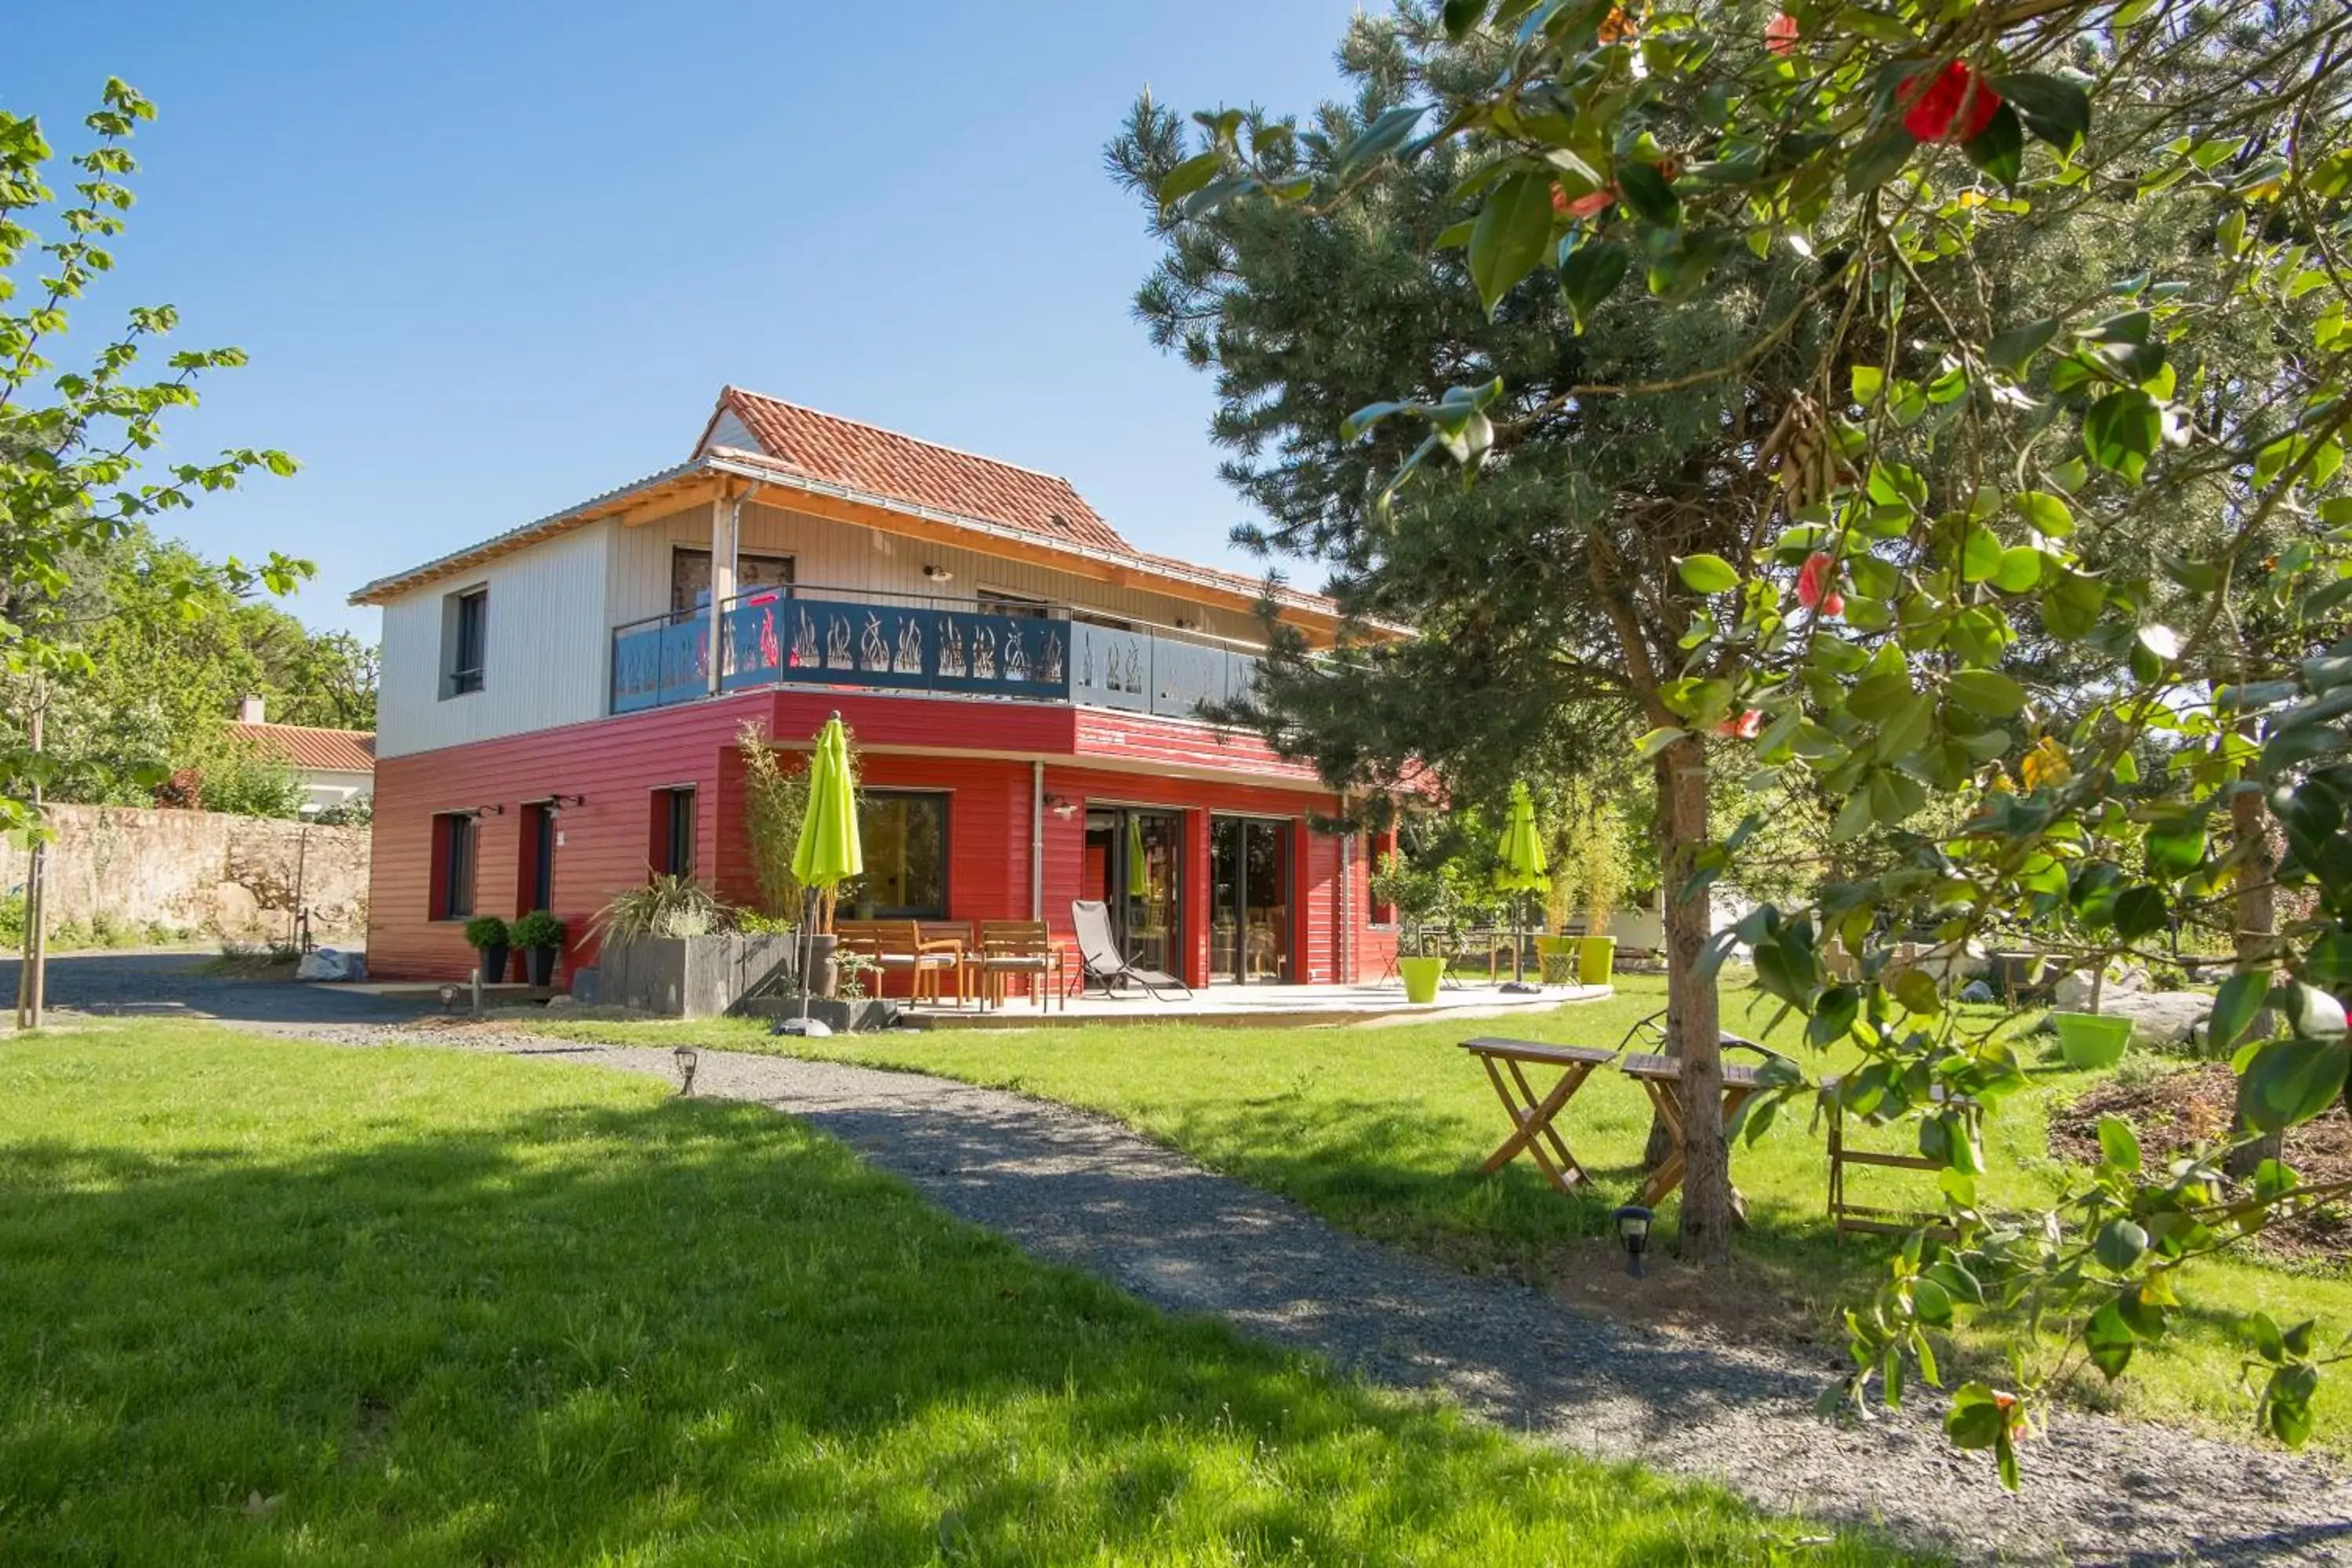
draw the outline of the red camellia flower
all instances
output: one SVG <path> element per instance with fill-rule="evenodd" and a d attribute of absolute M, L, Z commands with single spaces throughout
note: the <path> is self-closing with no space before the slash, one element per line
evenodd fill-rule
<path fill-rule="evenodd" d="M 1606 210 L 1618 199 L 1613 186 L 1587 193 L 1571 200 L 1559 185 L 1555 184 L 1552 191 L 1552 203 L 1556 212 L 1572 218 L 1582 218 Z"/>
<path fill-rule="evenodd" d="M 1826 597 L 1834 594 L 1834 562 L 1827 552 L 1816 552 L 1808 557 L 1799 572 L 1796 587 L 1796 595 L 1801 605 L 1808 609 L 1822 609 Z"/>
<path fill-rule="evenodd" d="M 1905 106 L 1903 127 L 1918 141 L 1964 142 L 1981 133 L 1990 123 L 2003 100 L 1974 68 L 1962 61 L 1952 61 L 1929 79 L 1923 74 L 1906 78 L 1898 91 L 1897 102 Z"/>
<path fill-rule="evenodd" d="M 1747 710 L 1735 718 L 1727 718 L 1715 725 L 1715 732 L 1722 737 L 1744 740 L 1753 740 L 1759 734 L 1765 715 L 1759 710 Z"/>
<path fill-rule="evenodd" d="M 1800 28 L 1796 18 L 1783 12 L 1777 16 L 1768 24 L 1764 35 L 1768 49 L 1777 57 L 1787 58 L 1793 54 L 1800 37 Z"/>

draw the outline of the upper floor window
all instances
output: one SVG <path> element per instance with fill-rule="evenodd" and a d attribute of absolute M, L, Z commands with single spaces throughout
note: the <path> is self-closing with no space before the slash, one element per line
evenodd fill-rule
<path fill-rule="evenodd" d="M 712 554 L 707 550 L 674 548 L 672 553 L 671 613 L 682 615 L 708 607 L 711 596 Z M 793 557 L 739 553 L 737 559 L 735 593 L 740 596 L 771 591 L 787 596 L 795 581 Z"/>
<path fill-rule="evenodd" d="M 487 650 L 488 587 L 479 586 L 444 596 L 440 696 L 446 699 L 483 689 Z"/>
<path fill-rule="evenodd" d="M 976 592 L 977 605 L 980 612 L 1040 619 L 1047 618 L 1050 614 L 1050 606 L 1047 601 L 1026 595 L 982 587 Z"/>

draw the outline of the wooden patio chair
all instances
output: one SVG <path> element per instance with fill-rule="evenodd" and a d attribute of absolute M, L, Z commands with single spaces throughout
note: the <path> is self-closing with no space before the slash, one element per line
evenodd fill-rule
<path fill-rule="evenodd" d="M 883 976 L 902 973 L 908 976 L 910 1003 L 919 1003 L 927 997 L 936 1005 L 940 1002 L 940 975 L 961 963 L 961 945 L 954 942 L 925 942 L 917 921 L 912 920 L 836 921 L 835 932 L 841 949 L 859 953 L 870 960 Z"/>
<path fill-rule="evenodd" d="M 1053 993 L 1060 994 L 1064 1011 L 1067 1007 L 1066 952 L 1055 944 L 1045 921 L 993 921 L 980 922 L 975 967 L 979 973 L 981 1004 L 1003 1008 L 1009 978 L 1018 975 L 1025 978 L 1041 1012 L 1052 998 L 1043 987 L 1048 976 L 1053 978 Z"/>
<path fill-rule="evenodd" d="M 957 945 L 958 964 L 954 972 L 960 1009 L 968 995 L 975 994 L 973 984 L 973 965 L 979 950 L 974 922 L 967 921 L 936 921 L 928 919 L 918 921 L 919 939 L 928 946 L 951 942 Z"/>

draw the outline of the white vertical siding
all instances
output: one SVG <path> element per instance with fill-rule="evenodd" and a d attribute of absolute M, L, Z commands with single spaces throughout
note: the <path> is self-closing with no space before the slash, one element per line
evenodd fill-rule
<path fill-rule="evenodd" d="M 1245 611 L 1203 606 L 1172 595 L 1118 587 L 1081 576 L 825 520 L 754 502 L 743 507 L 741 552 L 793 556 L 797 583 L 814 595 L 830 588 L 971 599 L 981 589 L 993 589 L 1086 607 L 1107 615 L 1166 626 L 1182 619 L 1211 634 L 1249 642 L 1262 640 L 1255 618 Z M 709 548 L 709 513 L 706 503 L 631 528 L 616 529 L 607 607 L 615 624 L 667 611 L 672 547 Z M 944 584 L 922 575 L 927 563 L 953 574 Z"/>
<path fill-rule="evenodd" d="M 520 551 L 467 574 L 436 583 L 384 605 L 377 755 L 392 757 L 593 719 L 606 712 L 609 637 L 607 568 L 614 524 L 599 521 Z M 488 587 L 486 659 L 482 690 L 446 699 L 440 696 L 445 597 L 481 584 Z"/>

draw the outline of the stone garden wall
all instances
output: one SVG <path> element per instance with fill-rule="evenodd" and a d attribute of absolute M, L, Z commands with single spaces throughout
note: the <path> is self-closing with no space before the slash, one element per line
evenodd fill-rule
<path fill-rule="evenodd" d="M 298 901 L 310 907 L 314 935 L 358 933 L 365 929 L 371 835 L 367 826 L 336 827 L 213 813 L 66 805 L 48 808 L 55 834 L 47 860 L 48 927 L 165 929 L 238 939 L 284 938 Z M 27 850 L 0 839 L 0 897 L 22 892 L 28 865 Z"/>

